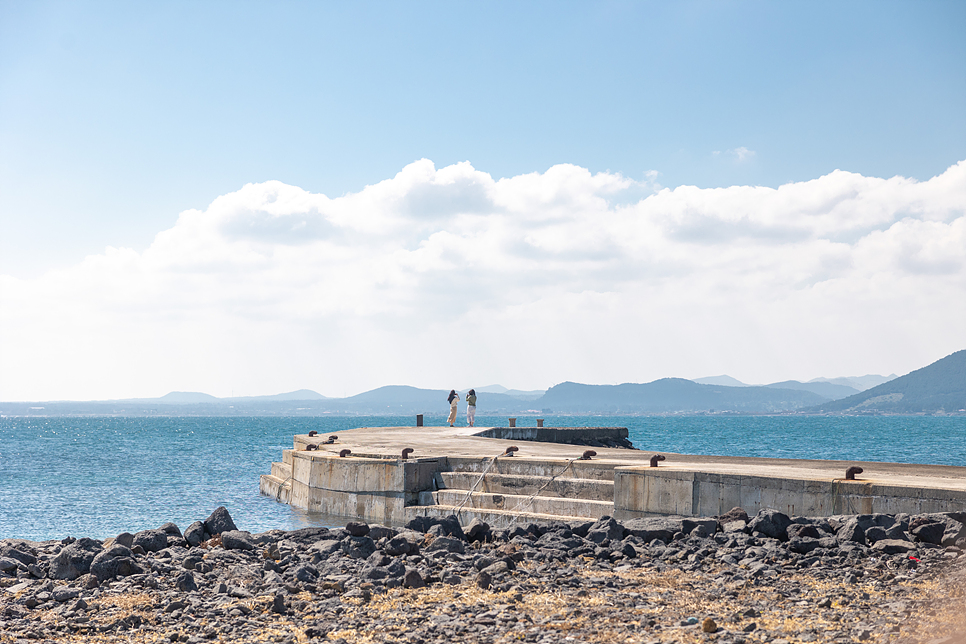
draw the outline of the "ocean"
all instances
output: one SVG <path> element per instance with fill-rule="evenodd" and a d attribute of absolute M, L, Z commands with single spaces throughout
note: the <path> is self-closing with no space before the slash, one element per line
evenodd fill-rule
<path fill-rule="evenodd" d="M 281 451 L 292 447 L 292 435 L 316 430 L 321 433 L 361 427 L 393 426 L 414 423 L 413 417 L 344 417 L 30 417 L 0 418 L 0 538 L 60 539 L 66 536 L 104 538 L 126 531 L 133 532 L 173 521 L 183 529 L 221 505 L 227 506 L 240 530 L 254 531 L 340 524 L 339 518 L 303 512 L 259 495 L 259 475 L 270 472 L 270 462 L 281 459 Z M 966 417 L 666 416 L 546 416 L 546 426 L 627 426 L 633 443 L 641 449 L 696 454 L 966 465 Z M 506 417 L 477 416 L 477 427 L 506 425 Z M 518 425 L 535 426 L 535 418 L 519 417 Z M 443 424 L 444 416 L 426 418 L 426 425 Z"/>

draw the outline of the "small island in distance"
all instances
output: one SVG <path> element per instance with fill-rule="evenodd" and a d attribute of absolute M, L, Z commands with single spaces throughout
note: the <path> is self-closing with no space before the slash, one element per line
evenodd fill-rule
<path fill-rule="evenodd" d="M 511 390 L 498 385 L 478 387 L 481 414 L 595 414 L 634 415 L 734 413 L 747 414 L 805 413 L 810 414 L 966 414 L 966 350 L 961 350 L 901 377 L 871 375 L 851 378 L 817 379 L 809 382 L 789 381 L 749 386 L 726 375 L 699 379 L 665 378 L 641 384 L 597 385 L 564 382 L 544 391 Z M 307 389 L 274 395 L 221 398 L 198 392 L 172 392 L 159 398 L 94 401 L 0 402 L 0 416 L 63 416 L 88 415 L 157 416 L 222 416 L 407 415 L 442 411 L 447 391 L 392 384 L 346 398 L 331 398 Z"/>

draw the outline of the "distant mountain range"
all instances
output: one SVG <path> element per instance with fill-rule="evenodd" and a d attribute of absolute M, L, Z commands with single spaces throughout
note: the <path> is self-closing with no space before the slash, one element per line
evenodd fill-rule
<path fill-rule="evenodd" d="M 958 412 L 966 410 L 966 350 L 961 350 L 925 367 L 857 394 L 813 407 L 810 411 L 866 413 L 913 413 Z"/>
<path fill-rule="evenodd" d="M 566 382 L 544 391 L 511 390 L 496 384 L 477 388 L 480 415 L 609 413 L 614 414 L 716 413 L 772 413 L 798 411 L 813 413 L 952 413 L 966 408 L 966 349 L 904 376 L 872 376 L 813 380 L 806 383 L 792 380 L 762 385 L 748 385 L 726 375 L 693 380 L 666 378 L 643 384 L 594 385 Z M 344 398 L 329 398 L 308 389 L 274 395 L 221 398 L 198 392 L 172 392 L 159 398 L 84 402 L 0 403 L 0 414 L 7 415 L 239 415 L 264 416 L 344 414 L 353 415 L 446 415 L 448 390 L 434 390 L 394 384 Z M 859 390 L 874 381 L 879 384 Z"/>
<path fill-rule="evenodd" d="M 888 376 L 870 375 L 853 377 L 825 378 L 817 378 L 804 383 L 793 380 L 778 382 L 760 386 L 799 389 L 813 392 L 827 398 L 834 399 L 843 398 L 897 378 L 894 373 Z M 693 379 L 692 381 L 700 384 L 719 385 L 737 387 L 759 386 L 747 384 L 727 375 L 716 376 Z"/>

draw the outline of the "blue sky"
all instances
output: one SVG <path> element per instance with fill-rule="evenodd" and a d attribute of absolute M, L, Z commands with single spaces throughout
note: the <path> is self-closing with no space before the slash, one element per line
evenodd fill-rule
<path fill-rule="evenodd" d="M 605 197 L 612 208 L 633 204 L 664 187 L 730 188 L 816 181 L 838 169 L 864 177 L 930 180 L 966 157 L 966 2 L 709 2 L 255 3 L 3 2 L 0 13 L 0 273 L 29 286 L 52 270 L 70 273 L 88 256 L 100 257 L 108 246 L 144 254 L 162 231 L 174 230 L 183 211 L 205 211 L 213 201 L 253 183 L 276 181 L 331 198 L 359 194 L 424 158 L 440 170 L 465 161 L 497 182 L 568 164 L 632 182 Z M 962 335 L 948 334 L 890 364 L 835 363 L 810 375 L 847 375 L 834 369 L 902 371 L 961 348 Z M 693 377 L 726 371 L 751 382 L 805 376 L 773 365 L 743 375 L 723 359 L 694 365 Z M 945 224 L 955 221 L 959 201 L 932 204 Z M 503 383 L 527 389 L 554 383 L 557 375 L 527 381 Z M 964 295 L 952 285 L 936 295 L 937 301 Z M 903 218 L 897 209 L 880 233 Z M 576 366 L 558 379 L 585 374 Z M 108 385 L 88 395 L 112 395 Z M 873 231 L 848 229 L 854 239 Z"/>
<path fill-rule="evenodd" d="M 246 183 L 275 179 L 334 196 L 361 190 L 425 156 L 440 166 L 466 160 L 496 177 L 543 171 L 560 162 L 639 179 L 652 170 L 664 186 L 778 185 L 818 177 L 838 168 L 868 175 L 931 178 L 966 156 L 966 8 L 962 2 L 757 2 L 225 3 L 5 2 L 0 11 L 0 272 L 25 276 L 68 265 L 109 245 L 143 248 L 185 208 L 200 207 Z M 727 150 L 753 150 L 743 161 Z"/>

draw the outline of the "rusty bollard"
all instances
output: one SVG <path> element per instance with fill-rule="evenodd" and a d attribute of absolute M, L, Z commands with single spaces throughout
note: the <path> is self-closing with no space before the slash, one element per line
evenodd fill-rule
<path fill-rule="evenodd" d="M 414 452 L 413 448 L 406 448 L 402 450 L 402 453 L 401 457 L 403 460 L 407 460 L 409 455 L 410 454 Z"/>
<path fill-rule="evenodd" d="M 666 456 L 655 454 L 650 459 L 650 467 L 658 467 L 658 462 L 666 460 Z"/>
<path fill-rule="evenodd" d="M 351 450 L 349 449 L 342 449 L 339 453 L 339 458 L 343 458 L 351 454 Z"/>
<path fill-rule="evenodd" d="M 591 460 L 592 457 L 597 455 L 596 451 L 592 450 L 587 450 L 583 452 L 582 456 L 578 459 L 576 460 Z"/>
<path fill-rule="evenodd" d="M 319 433 L 315 430 L 311 430 L 308 434 L 309 437 L 313 437 L 317 435 Z"/>
<path fill-rule="evenodd" d="M 853 466 L 848 468 L 846 472 L 846 477 L 845 475 L 846 480 L 855 480 L 855 475 L 863 473 L 863 469 L 857 466 Z"/>
<path fill-rule="evenodd" d="M 503 455 L 504 456 L 514 456 L 514 452 L 520 451 L 518 450 L 520 449 L 516 446 L 508 446 L 505 451 Z"/>

